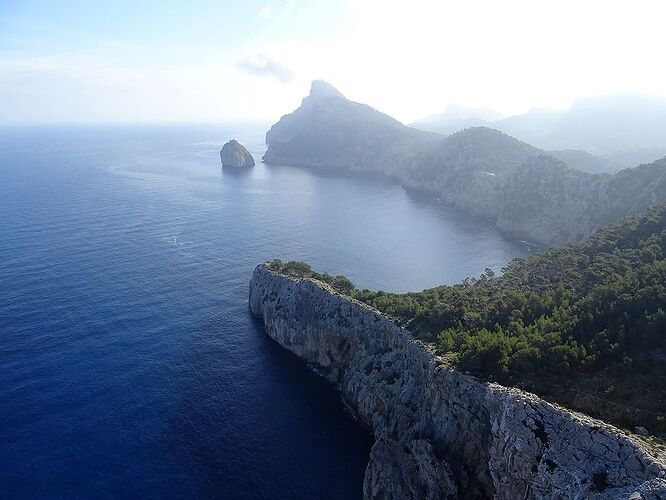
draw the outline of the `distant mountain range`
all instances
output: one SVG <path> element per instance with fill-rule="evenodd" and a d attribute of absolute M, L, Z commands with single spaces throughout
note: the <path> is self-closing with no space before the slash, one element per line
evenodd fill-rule
<path fill-rule="evenodd" d="M 469 108 L 453 104 L 448 104 L 445 112 L 430 115 L 412 124 L 416 128 L 448 135 L 469 127 L 480 126 L 488 126 L 507 117 L 503 114 L 487 108 Z"/>
<path fill-rule="evenodd" d="M 376 172 L 396 178 L 405 186 L 437 193 L 441 200 L 494 221 L 500 229 L 514 237 L 546 244 L 556 244 L 581 239 L 599 227 L 666 200 L 666 159 L 614 174 L 593 174 L 572 168 L 562 160 L 575 164 L 585 163 L 588 170 L 603 170 L 594 156 L 580 151 L 554 151 L 549 153 L 492 128 L 472 127 L 446 136 L 406 126 L 369 106 L 348 100 L 336 89 L 324 81 L 314 81 L 309 95 L 296 111 L 281 118 L 266 134 L 267 151 L 263 158 L 266 163 L 272 163 Z"/>
<path fill-rule="evenodd" d="M 535 109 L 520 115 L 505 117 L 486 109 L 471 109 L 449 105 L 444 113 L 427 117 L 412 124 L 416 128 L 448 135 L 471 126 L 489 126 L 546 150 L 580 150 L 578 159 L 567 153 L 565 161 L 574 159 L 579 163 L 571 165 L 583 170 L 595 172 L 611 172 L 626 167 L 652 161 L 666 155 L 666 98 L 636 94 L 617 94 L 608 96 L 587 97 L 576 100 L 569 110 Z"/>

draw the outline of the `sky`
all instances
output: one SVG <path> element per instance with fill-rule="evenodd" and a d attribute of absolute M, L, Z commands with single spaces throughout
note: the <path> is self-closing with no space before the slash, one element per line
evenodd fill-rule
<path fill-rule="evenodd" d="M 631 91 L 666 96 L 666 66 L 663 62 L 663 22 L 666 17 L 666 2 L 659 0 L 493 0 L 411 0 L 404 2 L 388 0 L 190 0 L 130 1 L 62 0 L 58 1 L 0 0 L 0 123 L 127 122 L 179 122 L 272 121 L 295 109 L 308 91 L 312 79 L 326 79 L 349 98 L 370 105 L 406 123 L 445 109 L 447 103 L 493 109 L 508 115 L 538 107 L 567 108 L 576 97 Z"/>

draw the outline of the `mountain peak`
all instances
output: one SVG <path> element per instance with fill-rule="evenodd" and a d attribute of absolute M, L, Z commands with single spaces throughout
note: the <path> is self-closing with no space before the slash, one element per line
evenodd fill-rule
<path fill-rule="evenodd" d="M 326 97 L 336 96 L 344 98 L 344 95 L 340 92 L 331 84 L 323 80 L 314 80 L 312 82 L 309 97 L 321 98 Z"/>

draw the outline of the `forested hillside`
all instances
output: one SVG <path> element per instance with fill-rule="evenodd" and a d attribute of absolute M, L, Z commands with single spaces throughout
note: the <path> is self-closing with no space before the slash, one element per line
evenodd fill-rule
<path fill-rule="evenodd" d="M 514 260 L 499 277 L 488 271 L 479 278 L 415 293 L 399 294 L 356 289 L 346 278 L 313 273 L 307 264 L 274 262 L 272 269 L 294 275 L 314 277 L 386 314 L 438 351 L 448 363 L 483 378 L 522 388 L 625 427 L 645 426 L 652 434 L 666 436 L 666 216 L 666 204 L 598 231 L 584 242 L 548 250 L 524 260 Z"/>

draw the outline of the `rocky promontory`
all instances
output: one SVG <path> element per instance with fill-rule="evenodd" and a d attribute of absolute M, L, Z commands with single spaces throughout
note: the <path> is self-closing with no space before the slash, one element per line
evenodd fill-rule
<path fill-rule="evenodd" d="M 588 236 L 598 228 L 666 201 L 666 160 L 656 161 L 652 165 L 623 170 L 615 175 L 580 172 L 539 149 L 497 130 L 486 127 L 472 127 L 448 136 L 411 128 L 369 106 L 349 100 L 329 83 L 316 81 L 298 109 L 280 119 L 266 134 L 267 150 L 263 158 L 265 163 L 332 168 L 379 173 L 397 179 L 403 186 L 431 192 L 443 201 L 490 220 L 503 232 L 513 237 L 548 245 L 572 242 Z"/>
<path fill-rule="evenodd" d="M 375 439 L 362 490 L 366 499 L 386 498 L 405 499 L 471 498 L 524 499 L 581 498 L 614 499 L 618 498 L 655 499 L 666 497 L 666 462 L 654 457 L 640 444 L 617 429 L 602 422 L 564 409 L 523 391 L 481 381 L 447 366 L 407 331 L 368 306 L 337 293 L 325 284 L 308 278 L 298 279 L 271 271 L 265 264 L 255 269 L 250 285 L 249 304 L 252 312 L 263 320 L 266 332 L 271 338 L 303 360 L 317 367 L 336 387 L 362 423 L 372 431 Z"/>
<path fill-rule="evenodd" d="M 254 159 L 247 149 L 236 140 L 232 139 L 223 146 L 220 152 L 222 166 L 235 167 L 251 167 L 255 165 Z"/>

